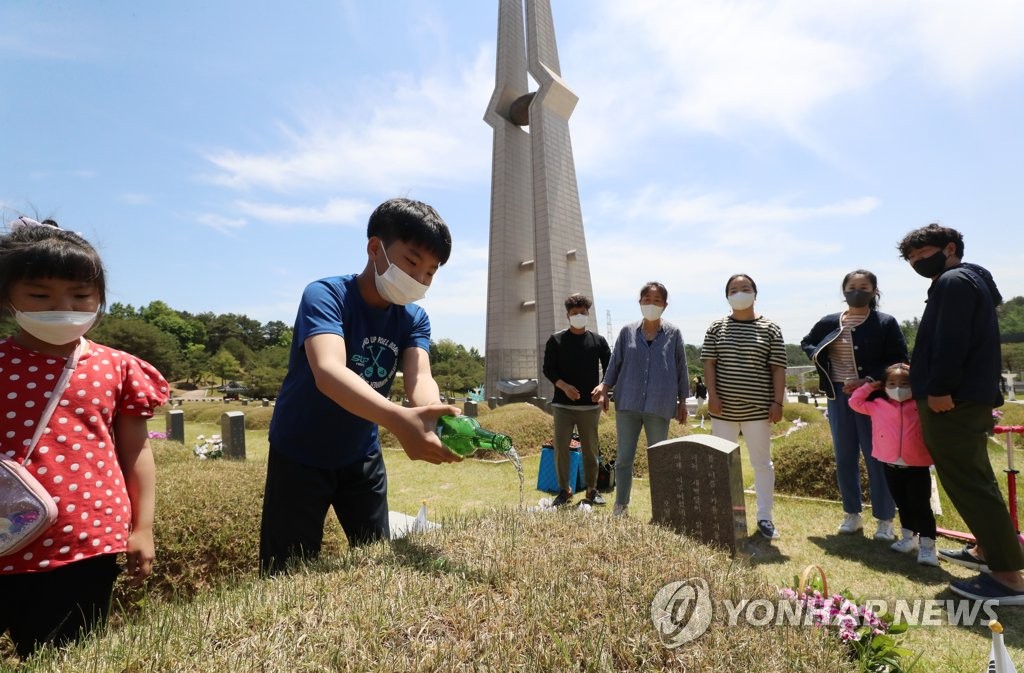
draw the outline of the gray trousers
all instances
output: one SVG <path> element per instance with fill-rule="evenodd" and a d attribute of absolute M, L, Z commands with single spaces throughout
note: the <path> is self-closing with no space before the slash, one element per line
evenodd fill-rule
<path fill-rule="evenodd" d="M 559 489 L 572 492 L 574 485 L 569 485 L 570 471 L 570 444 L 574 427 L 580 438 L 582 453 L 585 485 L 588 490 L 596 488 L 598 472 L 598 427 L 601 411 L 599 407 L 576 409 L 558 406 L 552 406 L 554 422 L 554 446 L 556 473 Z"/>

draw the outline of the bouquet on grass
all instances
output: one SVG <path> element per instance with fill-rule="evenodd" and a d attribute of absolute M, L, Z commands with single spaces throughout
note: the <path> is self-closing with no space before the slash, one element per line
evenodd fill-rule
<path fill-rule="evenodd" d="M 827 581 L 823 569 L 816 565 L 809 565 L 799 578 L 794 577 L 794 588 L 784 587 L 779 590 L 780 597 L 793 603 L 797 613 L 804 616 L 803 623 L 830 630 L 839 640 L 847 645 L 851 658 L 859 662 L 859 670 L 874 673 L 905 673 L 911 670 L 919 655 L 909 662 L 905 661 L 913 654 L 910 650 L 898 646 L 898 637 L 907 630 L 907 624 L 893 624 L 891 615 L 877 613 L 857 599 L 847 590 L 829 594 Z"/>
<path fill-rule="evenodd" d="M 222 439 L 220 435 L 216 434 L 212 435 L 208 438 L 201 434 L 196 437 L 196 444 L 193 450 L 194 454 L 201 459 L 213 459 L 222 457 L 223 453 Z"/>

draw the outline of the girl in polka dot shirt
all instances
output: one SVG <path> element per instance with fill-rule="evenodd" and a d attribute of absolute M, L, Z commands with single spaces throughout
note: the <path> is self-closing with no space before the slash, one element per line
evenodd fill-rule
<path fill-rule="evenodd" d="M 26 466 L 57 502 L 58 520 L 28 546 L 0 558 L 0 634 L 7 630 L 23 658 L 45 643 L 66 644 L 105 621 L 115 579 L 120 572 L 116 555 L 126 553 L 126 571 L 138 582 L 150 573 L 154 557 L 153 523 L 155 496 L 155 464 L 149 444 L 146 420 L 167 398 L 168 384 L 155 368 L 132 355 L 83 339 L 105 305 L 104 269 L 95 249 L 79 235 L 59 228 L 51 221 L 39 223 L 24 217 L 9 224 L 9 233 L 0 237 L 0 307 L 14 316 L 19 328 L 14 336 L 0 341 L 0 453 L 19 461 L 24 458 L 40 418 L 69 356 L 81 345 L 78 363 Z"/>

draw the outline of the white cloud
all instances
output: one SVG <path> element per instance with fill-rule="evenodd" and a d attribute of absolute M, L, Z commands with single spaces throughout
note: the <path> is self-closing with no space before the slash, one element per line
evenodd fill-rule
<path fill-rule="evenodd" d="M 121 203 L 129 205 L 148 205 L 154 202 L 151 195 L 142 193 L 137 193 L 125 192 L 116 197 L 116 200 Z"/>
<path fill-rule="evenodd" d="M 722 192 L 701 194 L 683 193 L 666 193 L 660 188 L 651 186 L 637 191 L 625 198 L 612 194 L 605 194 L 595 199 L 593 217 L 620 222 L 645 222 L 662 229 L 670 230 L 693 225 L 713 225 L 717 229 L 741 228 L 771 223 L 790 224 L 826 217 L 855 217 L 869 213 L 879 207 L 881 201 L 874 197 L 861 197 L 813 206 L 794 205 L 792 197 L 778 197 L 765 201 L 740 201 L 730 194 Z"/>
<path fill-rule="evenodd" d="M 247 223 L 245 219 L 239 218 L 231 218 L 213 214 L 205 213 L 200 215 L 196 218 L 197 222 L 210 227 L 225 234 L 232 234 L 245 227 Z"/>
<path fill-rule="evenodd" d="M 0 34 L 0 55 L 39 60 L 60 60 L 72 58 L 71 56 L 63 51 L 60 44 L 57 49 L 54 44 L 41 41 L 33 40 L 23 35 L 6 34 Z"/>
<path fill-rule="evenodd" d="M 804 204 L 792 196 L 780 196 L 760 201 L 742 200 L 725 193 L 700 194 L 645 188 L 620 199 L 605 194 L 587 217 L 587 241 L 595 298 L 604 332 L 605 311 L 612 311 L 616 332 L 622 324 L 639 318 L 635 304 L 639 288 L 650 279 L 664 283 L 670 292 L 671 320 L 682 328 L 687 339 L 699 341 L 711 320 L 725 314 L 724 283 L 732 273 L 747 273 L 756 279 L 760 290 L 759 307 L 781 324 L 789 337 L 802 337 L 788 333 L 808 328 L 815 318 L 837 307 L 841 276 L 864 262 L 847 262 L 843 244 L 834 237 L 811 233 L 825 231 L 824 224 L 854 228 L 880 204 L 874 197 L 863 197 L 816 204 Z"/>
<path fill-rule="evenodd" d="M 450 318 L 479 316 L 481 320 L 481 330 L 486 303 L 488 246 L 485 240 L 482 246 L 460 242 L 447 263 L 439 271 L 425 299 L 421 303 L 427 310 L 432 320 Z"/>
<path fill-rule="evenodd" d="M 810 121 L 847 97 L 876 95 L 884 83 L 898 78 L 963 97 L 998 83 L 998 77 L 1024 68 L 1024 2 L 1004 0 L 979 5 L 948 0 L 924 3 L 911 0 L 868 0 L 840 3 L 800 0 L 776 2 L 707 2 L 703 0 L 607 0 L 589 5 L 590 25 L 563 39 L 563 75 L 582 98 L 572 121 L 579 165 L 588 171 L 602 171 L 614 166 L 616 157 L 628 157 L 641 145 L 696 133 L 712 133 L 743 142 L 762 142 L 765 131 L 780 131 L 819 154 L 830 154 L 810 130 Z"/>
<path fill-rule="evenodd" d="M 489 175 L 489 131 L 481 119 L 493 84 L 493 54 L 483 49 L 464 72 L 427 74 L 415 80 L 393 77 L 377 83 L 364 83 L 355 96 L 351 90 L 344 90 L 345 101 L 330 101 L 321 113 L 297 109 L 298 128 L 282 127 L 286 148 L 262 154 L 239 150 L 208 152 L 206 157 L 219 172 L 207 178 L 218 184 L 236 189 L 267 188 L 282 192 L 336 188 L 390 192 L 415 186 L 481 181 Z"/>
<path fill-rule="evenodd" d="M 331 198 L 321 207 L 287 205 L 251 202 L 242 200 L 235 202 L 238 209 L 253 219 L 272 222 L 291 224 L 322 224 L 347 226 L 364 223 L 367 213 L 373 209 L 373 205 L 363 200 L 355 199 Z"/>
<path fill-rule="evenodd" d="M 913 12 L 908 28 L 909 38 L 934 77 L 949 87 L 964 93 L 972 93 L 978 89 L 990 86 L 998 75 L 1021 70 L 1024 58 L 1024 4 L 1016 0 L 992 0 L 981 4 L 950 1 L 923 3 L 906 3 L 906 9 Z"/>

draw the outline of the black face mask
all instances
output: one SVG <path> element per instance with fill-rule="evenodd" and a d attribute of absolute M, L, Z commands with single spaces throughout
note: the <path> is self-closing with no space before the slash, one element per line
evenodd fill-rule
<path fill-rule="evenodd" d="M 928 257 L 920 259 L 913 263 L 912 267 L 918 274 L 926 278 L 932 279 L 939 275 L 945 268 L 947 257 L 943 250 L 940 249 Z"/>
<path fill-rule="evenodd" d="M 847 303 L 851 308 L 861 308 L 869 305 L 871 301 L 874 297 L 874 293 L 862 290 L 853 290 L 844 292 L 844 296 Z"/>

